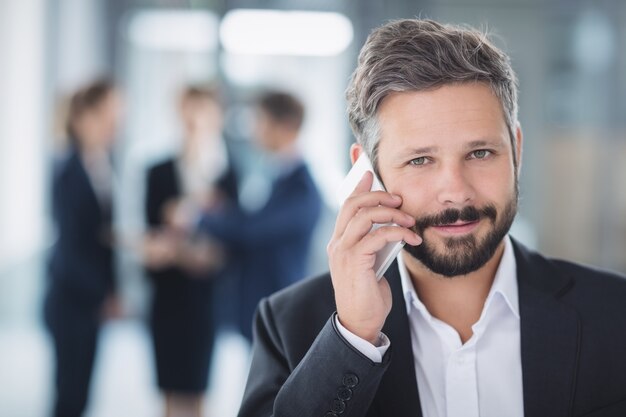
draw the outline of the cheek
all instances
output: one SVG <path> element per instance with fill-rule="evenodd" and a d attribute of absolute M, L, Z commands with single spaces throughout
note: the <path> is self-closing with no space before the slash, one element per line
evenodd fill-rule
<path fill-rule="evenodd" d="M 478 198 L 477 205 L 482 206 L 489 204 L 494 204 L 501 213 L 507 205 L 515 198 L 516 192 L 515 178 L 514 175 L 505 175 L 497 176 L 484 181 L 477 193 Z"/>
<path fill-rule="evenodd" d="M 402 199 L 403 203 L 399 208 L 406 213 L 414 217 L 422 216 L 426 213 L 432 213 L 437 211 L 436 204 L 437 199 L 434 187 L 426 181 L 418 181 L 414 178 L 410 180 L 401 176 L 397 176 L 393 181 L 389 181 L 389 184 L 385 183 L 388 192 L 399 195 Z"/>
<path fill-rule="evenodd" d="M 397 176 L 385 183 L 387 191 L 401 196 L 403 201 L 399 209 L 415 217 L 439 213 L 446 208 L 438 202 L 438 192 L 434 181 Z M 468 185 L 474 189 L 474 201 L 470 204 L 479 207 L 492 204 L 501 209 L 508 204 L 515 194 L 515 177 L 513 173 L 509 174 L 478 173 L 472 178 L 468 178 Z"/>

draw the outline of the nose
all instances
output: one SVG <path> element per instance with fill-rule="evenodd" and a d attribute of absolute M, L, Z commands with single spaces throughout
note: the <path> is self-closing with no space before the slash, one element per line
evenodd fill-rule
<path fill-rule="evenodd" d="M 441 166 L 438 178 L 438 202 L 443 205 L 449 207 L 463 207 L 472 203 L 475 198 L 475 190 L 471 182 L 469 174 L 462 163 L 450 163 Z"/>

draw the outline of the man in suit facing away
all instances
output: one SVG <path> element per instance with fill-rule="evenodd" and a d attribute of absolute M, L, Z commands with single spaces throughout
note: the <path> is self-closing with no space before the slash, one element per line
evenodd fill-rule
<path fill-rule="evenodd" d="M 267 91 L 259 96 L 256 101 L 257 118 L 254 128 L 256 149 L 264 155 L 270 167 L 266 198 L 246 203 L 250 186 L 241 181 L 239 201 L 229 200 L 202 215 L 199 228 L 225 247 L 227 254 L 227 270 L 223 277 L 218 293 L 221 314 L 228 313 L 233 317 L 226 317 L 247 340 L 251 342 L 253 317 L 258 303 L 261 299 L 305 277 L 311 239 L 321 211 L 321 198 L 307 165 L 298 149 L 297 142 L 304 119 L 304 107 L 298 99 L 290 94 L 278 91 Z M 262 188 L 257 181 L 252 187 Z"/>
<path fill-rule="evenodd" d="M 517 119 L 517 85 L 508 56 L 477 30 L 415 19 L 390 22 L 374 31 L 363 46 L 347 92 L 349 118 L 358 143 L 351 148 L 351 161 L 367 153 L 387 191 L 371 192 L 372 174 L 367 172 L 339 211 L 333 236 L 328 245 L 330 274 L 302 282 L 261 301 L 257 315 L 252 365 L 239 416 L 324 417 L 504 417 L 626 416 L 626 282 L 623 276 L 541 256 L 507 236 L 518 206 L 518 179 L 522 157 L 522 132 Z M 390 242 L 403 240 L 406 246 L 379 282 L 373 270 L 376 252 Z M 372 225 L 392 222 L 399 226 L 383 226 L 370 233 Z"/>

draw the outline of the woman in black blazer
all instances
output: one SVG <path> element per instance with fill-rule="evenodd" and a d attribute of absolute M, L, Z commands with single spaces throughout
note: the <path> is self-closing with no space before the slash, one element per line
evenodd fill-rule
<path fill-rule="evenodd" d="M 158 386 L 165 395 L 166 416 L 202 416 L 202 398 L 206 391 L 215 333 L 211 302 L 215 269 L 219 263 L 219 252 L 210 243 L 195 236 L 190 236 L 176 226 L 181 204 L 203 205 L 207 199 L 234 189 L 234 180 L 229 173 L 227 153 L 221 135 L 221 112 L 214 91 L 190 86 L 183 94 L 180 105 L 180 113 L 184 130 L 181 153 L 153 166 L 148 170 L 145 207 L 148 229 L 144 243 L 144 261 L 153 286 L 153 296 L 150 321 L 156 365 Z"/>
<path fill-rule="evenodd" d="M 114 297 L 113 254 L 111 244 L 112 172 L 109 154 L 118 120 L 119 98 L 112 83 L 106 81 L 98 81 L 77 92 L 71 99 L 67 127 L 71 145 L 68 153 L 59 163 L 55 171 L 52 188 L 52 215 L 57 228 L 58 237 L 51 251 L 49 263 L 49 279 L 44 309 L 46 323 L 52 336 L 56 363 L 54 416 L 73 417 L 82 415 L 86 406 L 97 342 L 97 338 L 104 311 Z"/>

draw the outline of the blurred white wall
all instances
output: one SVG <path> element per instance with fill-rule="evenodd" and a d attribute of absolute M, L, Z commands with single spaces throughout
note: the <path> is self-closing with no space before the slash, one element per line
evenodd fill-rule
<path fill-rule="evenodd" d="M 38 255 L 44 244 L 45 227 L 46 151 L 44 114 L 45 96 L 45 0 L 0 1 L 0 133 L 0 374 L 7 377 L 0 382 L 3 387 L 0 393 L 0 415 L 33 416 L 41 414 L 41 405 L 47 403 L 49 362 L 42 335 L 22 326 L 37 308 L 32 301 L 36 297 L 39 287 Z M 32 374 L 38 375 L 41 384 L 33 384 Z M 27 402 L 19 395 L 27 389 L 29 393 Z"/>
<path fill-rule="evenodd" d="M 44 56 L 45 0 L 40 0 L 0 1 L 0 55 L 2 62 L 0 68 L 0 231 L 0 269 L 8 264 L 27 257 L 41 247 L 44 230 L 45 163 L 44 118 Z"/>
<path fill-rule="evenodd" d="M 54 58 L 56 65 L 56 71 L 55 90 L 67 94 L 100 76 L 111 75 L 106 73 L 108 66 L 106 62 L 104 53 L 106 48 L 104 20 L 105 5 L 103 1 L 95 0 L 58 0 L 56 3 L 55 42 L 57 54 Z"/>

